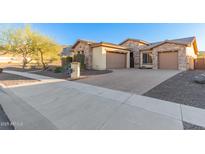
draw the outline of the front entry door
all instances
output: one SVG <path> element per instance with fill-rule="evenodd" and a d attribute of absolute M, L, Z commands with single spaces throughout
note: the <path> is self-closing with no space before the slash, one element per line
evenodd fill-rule
<path fill-rule="evenodd" d="M 134 59 L 133 52 L 130 52 L 130 68 L 134 68 Z"/>

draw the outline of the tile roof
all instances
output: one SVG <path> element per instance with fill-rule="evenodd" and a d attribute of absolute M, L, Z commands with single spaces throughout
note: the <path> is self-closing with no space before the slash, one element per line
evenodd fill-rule
<path fill-rule="evenodd" d="M 166 40 L 159 42 L 150 43 L 148 46 L 144 46 L 139 50 L 148 50 L 158 46 L 164 43 L 172 43 L 188 46 L 190 46 L 196 38 L 194 37 L 188 37 L 186 38 L 174 39 L 170 40 Z"/>
<path fill-rule="evenodd" d="M 76 48 L 74 47 L 80 42 L 84 42 L 89 44 L 96 43 L 95 41 L 86 40 L 84 39 L 78 39 L 74 44 L 72 47 L 72 48 Z"/>
<path fill-rule="evenodd" d="M 106 42 L 101 42 L 97 43 L 93 43 L 91 47 L 105 46 L 118 48 L 121 49 L 130 50 L 128 48 L 117 44 Z"/>
<path fill-rule="evenodd" d="M 127 38 L 127 39 L 120 43 L 118 44 L 121 45 L 127 41 L 130 40 L 138 42 L 145 44 L 149 44 L 149 42 L 143 40 L 130 38 Z"/>

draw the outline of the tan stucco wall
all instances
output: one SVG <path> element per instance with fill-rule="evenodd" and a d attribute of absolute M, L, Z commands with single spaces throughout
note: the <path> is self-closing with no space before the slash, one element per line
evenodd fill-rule
<path fill-rule="evenodd" d="M 187 68 L 192 69 L 194 69 L 194 59 L 198 58 L 197 57 L 196 53 L 195 55 L 193 44 L 191 47 L 186 47 L 186 52 L 187 64 Z"/>
<path fill-rule="evenodd" d="M 95 47 L 94 49 L 93 47 L 92 54 L 93 54 L 92 57 L 92 68 L 96 70 L 105 70 L 106 68 L 106 52 L 103 47 Z"/>
<path fill-rule="evenodd" d="M 109 47 L 105 47 L 102 46 L 98 47 L 94 47 L 92 50 L 92 68 L 96 70 L 105 70 L 106 68 L 106 51 L 119 52 L 119 51 L 125 53 L 126 53 L 127 59 L 126 64 L 127 62 L 127 68 L 131 67 L 130 66 L 130 51 L 128 50 L 122 50 L 114 48 Z"/>

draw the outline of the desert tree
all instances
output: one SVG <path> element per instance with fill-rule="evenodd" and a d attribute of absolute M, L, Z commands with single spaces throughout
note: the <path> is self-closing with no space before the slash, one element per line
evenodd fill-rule
<path fill-rule="evenodd" d="M 32 42 L 32 37 L 33 33 L 30 27 L 31 26 L 26 26 L 22 28 L 21 28 L 5 30 L 1 32 L 0 41 L 0 45 L 2 49 L 3 50 L 11 53 L 14 55 L 20 55 L 22 58 L 22 67 L 25 68 L 27 64 L 31 62 L 32 60 L 33 55 L 35 54 L 35 50 L 33 49 Z"/>
<path fill-rule="evenodd" d="M 37 60 L 40 61 L 41 66 L 42 64 L 43 69 L 46 69 L 47 65 L 52 62 L 56 60 L 60 60 L 60 57 L 59 52 L 61 48 L 56 42 L 47 36 L 37 32 L 32 36 L 33 44 L 33 48 L 37 54 Z"/>
<path fill-rule="evenodd" d="M 13 54 L 14 55 L 20 55 L 22 58 L 22 67 L 25 68 L 27 64 L 28 64 L 33 60 L 41 61 L 40 62 L 45 70 L 48 63 L 59 58 L 58 52 L 60 51 L 60 47 L 57 43 L 47 36 L 33 30 L 31 28 L 28 24 L 25 27 L 14 29 L 5 30 L 1 32 L 0 37 L 0 46 L 0 50 L 9 52 Z"/>

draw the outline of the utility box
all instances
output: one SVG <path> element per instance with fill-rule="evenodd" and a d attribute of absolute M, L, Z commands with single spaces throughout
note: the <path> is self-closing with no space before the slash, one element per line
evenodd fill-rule
<path fill-rule="evenodd" d="M 71 79 L 76 79 L 80 78 L 80 63 L 78 62 L 72 62 L 71 65 L 72 72 L 71 75 Z"/>

